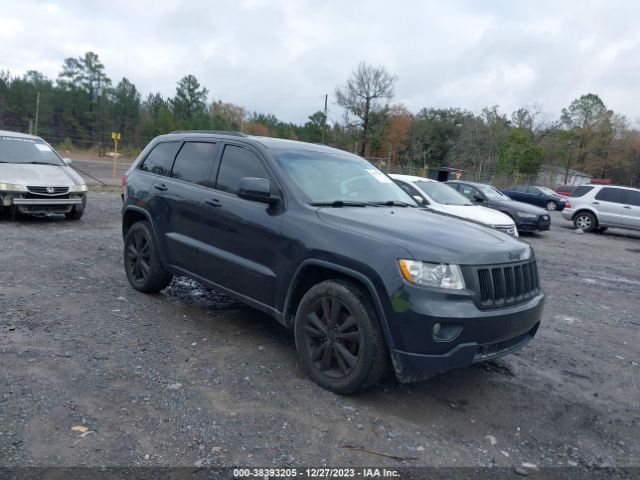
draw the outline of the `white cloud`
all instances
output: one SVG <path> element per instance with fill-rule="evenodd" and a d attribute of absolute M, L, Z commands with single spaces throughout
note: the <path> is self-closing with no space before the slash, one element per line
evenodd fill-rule
<path fill-rule="evenodd" d="M 395 100 L 403 102 L 414 112 L 424 107 L 460 107 L 475 110 L 498 103 L 506 112 L 536 102 L 554 116 L 575 97 L 588 92 L 598 93 L 609 107 L 632 118 L 640 117 L 640 97 L 636 94 L 640 68 L 640 32 L 636 25 L 640 4 L 634 0 L 614 2 L 570 1 L 515 2 L 499 0 L 480 2 L 465 0 L 450 2 L 408 0 L 404 1 L 272 0 L 179 1 L 50 1 L 25 0 L 5 3 L 0 14 L 0 68 L 18 75 L 35 68 L 55 79 L 65 58 L 92 50 L 98 53 L 114 83 L 126 75 L 145 95 L 153 90 L 172 96 L 178 78 L 191 72 L 211 91 L 210 100 L 221 98 L 255 110 L 273 113 L 285 120 L 303 122 L 308 115 L 321 108 L 325 92 L 331 95 L 361 60 L 385 66 L 398 77 Z M 332 104 L 332 118 L 341 118 L 338 108 Z"/>

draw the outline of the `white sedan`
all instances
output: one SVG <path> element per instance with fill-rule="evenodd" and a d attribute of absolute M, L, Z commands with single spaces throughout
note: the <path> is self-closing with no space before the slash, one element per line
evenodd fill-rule
<path fill-rule="evenodd" d="M 473 204 L 463 195 L 444 183 L 421 177 L 395 174 L 389 176 L 406 192 L 423 205 L 433 210 L 445 213 L 465 219 L 481 223 L 514 236 L 519 236 L 514 221 L 507 215 L 492 209 Z"/>

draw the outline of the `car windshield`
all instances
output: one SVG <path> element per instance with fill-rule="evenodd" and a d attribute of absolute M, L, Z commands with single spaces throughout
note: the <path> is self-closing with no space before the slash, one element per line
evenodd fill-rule
<path fill-rule="evenodd" d="M 478 187 L 481 191 L 488 199 L 493 200 L 500 201 L 511 200 L 510 198 L 499 191 L 493 187 L 489 186 L 480 186 Z"/>
<path fill-rule="evenodd" d="M 548 195 L 557 196 L 557 193 L 550 189 L 545 187 L 536 187 L 540 190 L 545 194 Z"/>
<path fill-rule="evenodd" d="M 309 203 L 315 204 L 326 203 L 347 204 L 357 202 L 363 205 L 370 204 L 407 204 L 411 206 L 417 206 L 416 202 L 397 185 L 389 177 L 365 160 L 355 156 L 309 151 L 285 150 L 279 151 L 275 150 L 274 155 L 277 161 L 284 171 L 303 193 Z"/>
<path fill-rule="evenodd" d="M 45 164 L 61 166 L 65 164 L 53 149 L 41 139 L 37 139 L 0 135 L 0 163 L 33 164 Z"/>
<path fill-rule="evenodd" d="M 473 205 L 467 198 L 448 185 L 438 182 L 418 181 L 414 183 L 434 202 L 440 204 L 448 205 L 469 206 Z"/>

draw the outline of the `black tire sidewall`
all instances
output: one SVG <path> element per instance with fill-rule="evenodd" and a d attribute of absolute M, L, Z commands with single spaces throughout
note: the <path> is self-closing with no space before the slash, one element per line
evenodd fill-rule
<path fill-rule="evenodd" d="M 312 380 L 324 388 L 340 394 L 348 394 L 367 387 L 377 357 L 387 353 L 380 350 L 379 330 L 375 313 L 364 293 L 357 287 L 347 282 L 330 280 L 321 282 L 313 287 L 305 294 L 300 303 L 295 317 L 294 328 L 295 340 L 299 358 L 304 369 Z M 363 333 L 363 340 L 357 365 L 351 373 L 345 377 L 338 379 L 327 376 L 317 369 L 310 357 L 304 332 L 306 317 L 311 307 L 321 298 L 327 296 L 333 296 L 341 301 L 356 319 L 357 325 Z"/>
<path fill-rule="evenodd" d="M 123 257 L 125 272 L 129 283 L 137 290 L 147 293 L 152 293 L 161 290 L 167 286 L 171 280 L 171 276 L 161 266 L 157 253 L 155 240 L 147 222 L 141 221 L 131 226 L 127 232 L 124 241 Z M 150 274 L 143 282 L 139 282 L 134 279 L 129 267 L 129 262 L 127 256 L 128 245 L 136 232 L 141 232 L 147 239 L 149 243 L 150 253 Z"/>

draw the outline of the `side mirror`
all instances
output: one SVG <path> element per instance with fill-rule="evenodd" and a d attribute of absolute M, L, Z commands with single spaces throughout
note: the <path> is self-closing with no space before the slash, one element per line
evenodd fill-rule
<path fill-rule="evenodd" d="M 241 198 L 266 204 L 273 205 L 279 202 L 279 198 L 271 195 L 271 183 L 268 179 L 249 177 L 245 177 L 240 180 L 237 196 Z"/>
<path fill-rule="evenodd" d="M 482 197 L 478 195 L 473 195 L 473 199 L 474 201 L 482 203 L 484 201 L 483 197 Z"/>
<path fill-rule="evenodd" d="M 68 166 L 72 164 L 72 160 L 69 158 L 64 158 L 62 159 L 64 163 Z"/>
<path fill-rule="evenodd" d="M 420 205 L 424 205 L 424 198 L 419 195 L 413 195 L 412 198 Z"/>

